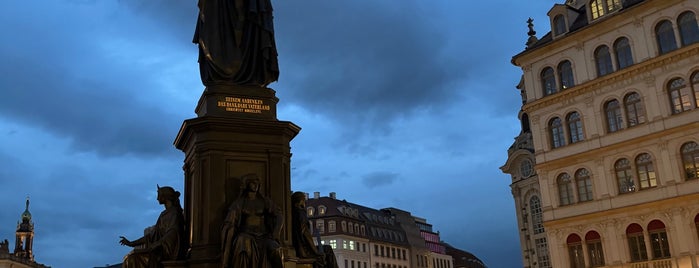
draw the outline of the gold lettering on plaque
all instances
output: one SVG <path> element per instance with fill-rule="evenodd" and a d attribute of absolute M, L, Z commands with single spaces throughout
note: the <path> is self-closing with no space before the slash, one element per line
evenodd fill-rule
<path fill-rule="evenodd" d="M 271 109 L 270 105 L 265 105 L 263 101 L 258 99 L 243 98 L 233 97 L 226 97 L 221 100 L 220 98 L 216 105 L 230 112 L 238 112 L 247 113 L 260 114 L 264 111 L 270 111 Z"/>

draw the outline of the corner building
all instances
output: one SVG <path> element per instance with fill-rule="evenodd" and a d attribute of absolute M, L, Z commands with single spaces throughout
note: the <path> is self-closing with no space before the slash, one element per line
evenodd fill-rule
<path fill-rule="evenodd" d="M 508 159 L 501 169 L 512 177 L 511 187 L 517 214 L 524 267 L 699 267 L 699 90 L 699 0 L 576 0 L 554 5 L 547 14 L 551 31 L 537 39 L 531 20 L 526 49 L 512 58 L 512 63 L 522 69 L 523 75 L 518 87 L 523 103 L 519 115 L 523 129 L 508 152 Z"/>

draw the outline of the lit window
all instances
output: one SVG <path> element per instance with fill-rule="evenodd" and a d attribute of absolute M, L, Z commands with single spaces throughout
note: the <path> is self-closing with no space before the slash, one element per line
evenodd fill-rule
<path fill-rule="evenodd" d="M 349 241 L 349 249 L 351 250 L 355 250 L 355 241 Z"/>
<path fill-rule="evenodd" d="M 693 105 L 691 99 L 691 88 L 687 86 L 684 79 L 680 78 L 675 78 L 668 83 L 668 92 L 670 96 L 672 106 L 672 110 L 673 114 L 675 114 L 690 110 Z"/>
<path fill-rule="evenodd" d="M 636 159 L 637 177 L 638 175 L 640 189 L 645 189 L 657 186 L 657 181 L 656 174 L 654 170 L 652 159 L 651 155 L 647 153 L 644 153 L 639 155 Z"/>
<path fill-rule="evenodd" d="M 673 27 L 671 21 L 665 20 L 657 24 L 655 30 L 656 37 L 659 53 L 660 54 L 664 54 L 671 51 L 677 49 L 677 46 L 674 33 Z"/>
<path fill-rule="evenodd" d="M 567 244 L 569 256 L 569 263 L 571 268 L 585 268 L 584 254 L 582 247 L 582 241 L 579 236 L 575 234 L 570 234 L 567 239 Z"/>
<path fill-rule="evenodd" d="M 613 69 L 611 57 L 609 49 L 606 45 L 602 45 L 597 48 L 594 53 L 595 62 L 598 76 L 603 76 L 612 72 L 613 72 Z"/>
<path fill-rule="evenodd" d="M 575 178 L 578 190 L 578 200 L 581 202 L 585 201 L 589 201 L 593 199 L 592 184 L 591 178 L 588 169 L 579 169 L 575 174 Z"/>
<path fill-rule="evenodd" d="M 598 18 L 604 15 L 605 14 L 605 10 L 603 6 L 602 0 L 595 0 L 591 2 L 590 1 L 590 6 L 593 20 Z"/>
<path fill-rule="evenodd" d="M 691 10 L 683 13 L 679 16 L 677 21 L 679 29 L 680 36 L 683 46 L 689 45 L 699 41 L 699 26 L 697 22 L 695 14 Z"/>
<path fill-rule="evenodd" d="M 557 183 L 559 192 L 559 201 L 561 206 L 569 205 L 573 203 L 573 196 L 572 183 L 570 179 L 570 176 L 566 173 L 562 173 L 564 174 L 559 175 L 557 179 Z"/>
<path fill-rule="evenodd" d="M 326 211 L 326 207 L 324 206 L 319 206 L 318 208 L 318 212 L 320 216 L 325 215 Z"/>
<path fill-rule="evenodd" d="M 313 217 L 314 215 L 314 208 L 312 207 L 308 207 L 307 209 L 307 213 L 308 217 Z"/>
<path fill-rule="evenodd" d="M 622 69 L 631 65 L 634 63 L 631 49 L 628 38 L 622 37 L 615 41 L 614 46 L 614 51 L 616 56 L 617 64 L 618 69 Z"/>
<path fill-rule="evenodd" d="M 615 164 L 615 172 L 618 184 L 620 194 L 634 192 L 635 190 L 635 184 L 631 169 L 630 161 L 624 158 L 619 160 Z"/>
<path fill-rule="evenodd" d="M 682 145 L 681 149 L 682 161 L 686 180 L 691 180 L 699 178 L 699 146 L 694 142 L 689 142 Z"/>
<path fill-rule="evenodd" d="M 628 122 L 628 126 L 631 127 L 646 122 L 645 115 L 645 110 L 643 105 L 641 101 L 640 95 L 634 92 L 626 95 L 624 99 L 624 104 L 626 108 L 626 115 Z"/>
<path fill-rule="evenodd" d="M 331 240 L 329 240 L 329 244 L 332 248 L 333 249 L 337 249 L 337 240 L 333 239 Z"/>

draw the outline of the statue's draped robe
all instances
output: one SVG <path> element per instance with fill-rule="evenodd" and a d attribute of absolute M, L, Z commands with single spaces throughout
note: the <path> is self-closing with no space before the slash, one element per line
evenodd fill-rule
<path fill-rule="evenodd" d="M 322 256 L 315 244 L 310 229 L 310 225 L 307 218 L 305 209 L 294 206 L 292 209 L 293 213 L 292 218 L 292 243 L 296 251 L 296 255 L 301 258 L 311 258 L 316 259 Z"/>
<path fill-rule="evenodd" d="M 236 268 L 240 267 L 251 268 L 282 268 L 280 249 L 280 245 L 273 238 L 280 232 L 282 219 L 281 215 L 277 208 L 271 200 L 258 194 L 258 199 L 264 202 L 264 221 L 263 232 L 255 231 L 250 231 L 242 224 L 247 216 L 248 211 L 245 211 L 245 207 L 246 197 L 241 197 L 232 203 L 225 219 L 222 234 L 222 241 L 221 268 Z"/>
<path fill-rule="evenodd" d="M 163 211 L 149 233 L 145 235 L 144 239 L 146 239 L 145 249 L 136 249 L 127 255 L 124 260 L 123 268 L 157 268 L 162 267 L 161 261 L 169 261 L 178 260 L 183 258 L 187 249 L 187 241 L 184 235 L 184 218 L 181 210 L 176 207 L 172 207 Z"/>
<path fill-rule="evenodd" d="M 199 61 L 201 78 L 204 85 L 239 85 L 264 87 L 278 79 L 279 72 L 272 17 L 272 8 L 270 0 L 199 0 L 199 15 L 193 42 L 199 44 Z"/>

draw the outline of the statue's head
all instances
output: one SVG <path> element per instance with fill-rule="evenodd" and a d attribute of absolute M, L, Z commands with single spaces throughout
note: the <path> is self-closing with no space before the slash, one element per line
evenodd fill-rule
<path fill-rule="evenodd" d="M 292 206 L 296 207 L 305 208 L 305 206 L 306 196 L 304 192 L 296 191 L 298 192 L 294 192 L 291 196 L 292 204 Z"/>
<path fill-rule="evenodd" d="M 248 192 L 258 192 L 260 187 L 260 180 L 256 173 L 251 173 L 242 176 L 242 180 L 243 180 L 245 186 L 245 190 Z"/>
<path fill-rule="evenodd" d="M 173 202 L 179 204 L 179 200 L 180 192 L 177 191 L 173 188 L 169 186 L 165 186 L 163 187 L 157 186 L 158 192 L 158 197 L 157 197 L 160 204 L 163 204 L 168 200 Z"/>

